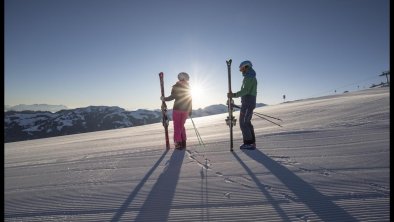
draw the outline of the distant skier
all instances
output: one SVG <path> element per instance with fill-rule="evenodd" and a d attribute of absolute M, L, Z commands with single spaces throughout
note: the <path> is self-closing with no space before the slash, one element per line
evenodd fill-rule
<path fill-rule="evenodd" d="M 192 99 L 190 91 L 189 82 L 189 76 L 186 72 L 182 72 L 178 74 L 178 81 L 172 88 L 171 95 L 167 97 L 163 97 L 159 98 L 163 101 L 170 101 L 175 99 L 173 107 L 173 115 L 174 137 L 175 149 L 186 149 L 186 139 L 187 141 L 186 132 L 184 125 L 189 115 L 191 115 L 192 109 Z"/>
<path fill-rule="evenodd" d="M 254 128 L 251 122 L 253 111 L 256 107 L 257 85 L 256 73 L 252 67 L 252 63 L 249 61 L 245 61 L 240 64 L 239 69 L 244 77 L 240 91 L 233 93 L 232 92 L 228 93 L 228 97 L 236 98 L 241 96 L 241 103 L 242 103 L 239 117 L 240 125 L 243 137 L 243 143 L 240 147 L 240 149 L 256 149 L 256 142 L 255 137 Z"/>

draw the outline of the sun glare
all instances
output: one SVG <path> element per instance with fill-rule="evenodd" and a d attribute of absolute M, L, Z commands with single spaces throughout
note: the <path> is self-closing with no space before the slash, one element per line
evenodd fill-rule
<path fill-rule="evenodd" d="M 192 85 L 191 88 L 191 94 L 193 99 L 201 99 L 201 98 L 203 94 L 203 90 L 201 86 L 197 85 Z"/>
<path fill-rule="evenodd" d="M 193 109 L 205 108 L 206 107 L 213 104 L 212 100 L 213 101 L 215 97 L 213 97 L 212 93 L 212 89 L 210 86 L 211 81 L 209 81 L 210 72 L 202 70 L 201 69 L 200 71 L 198 66 L 196 66 L 191 73 L 194 73 L 191 76 L 190 83 L 189 81 L 190 87 L 190 92 L 192 97 Z M 201 73 L 205 73 L 206 74 L 201 74 Z"/>

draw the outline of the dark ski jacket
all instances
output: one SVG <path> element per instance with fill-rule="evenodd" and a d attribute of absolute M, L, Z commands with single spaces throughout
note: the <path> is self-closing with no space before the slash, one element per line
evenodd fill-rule
<path fill-rule="evenodd" d="M 175 99 L 173 107 L 174 110 L 183 111 L 187 111 L 190 115 L 192 111 L 192 99 L 189 85 L 187 81 L 178 81 L 172 88 L 171 95 L 169 96 L 164 98 L 165 101 L 170 101 Z"/>

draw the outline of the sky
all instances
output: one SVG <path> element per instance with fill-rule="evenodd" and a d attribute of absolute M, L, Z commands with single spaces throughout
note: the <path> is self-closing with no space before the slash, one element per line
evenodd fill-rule
<path fill-rule="evenodd" d="M 118 106 L 127 110 L 146 109 L 159 109 L 161 105 L 159 73 L 164 72 L 165 92 L 167 96 L 176 82 L 178 72 L 189 72 L 191 86 L 199 94 L 193 94 L 193 110 L 215 104 L 226 104 L 228 85 L 226 60 L 232 59 L 232 91 L 236 93 L 240 89 L 243 77 L 238 68 L 241 61 L 250 60 L 257 74 L 258 88 L 257 102 L 272 105 L 283 102 L 283 94 L 288 101 L 364 89 L 375 83 L 385 82 L 387 78 L 378 76 L 389 69 L 390 45 L 389 0 L 173 0 L 13 0 L 4 0 L 4 95 L 5 105 L 30 104 L 41 104 L 64 105 L 70 108 L 86 107 L 91 105 Z M 236 104 L 240 104 L 240 99 L 235 99 Z"/>

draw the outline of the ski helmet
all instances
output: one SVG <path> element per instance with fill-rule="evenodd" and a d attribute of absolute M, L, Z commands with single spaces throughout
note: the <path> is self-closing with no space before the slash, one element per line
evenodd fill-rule
<path fill-rule="evenodd" d="M 182 72 L 178 74 L 178 78 L 180 81 L 184 80 L 185 81 L 189 81 L 189 76 L 186 72 Z"/>
<path fill-rule="evenodd" d="M 243 61 L 240 65 L 239 68 L 241 68 L 247 66 L 252 67 L 252 63 L 248 60 L 245 60 L 247 61 Z"/>

